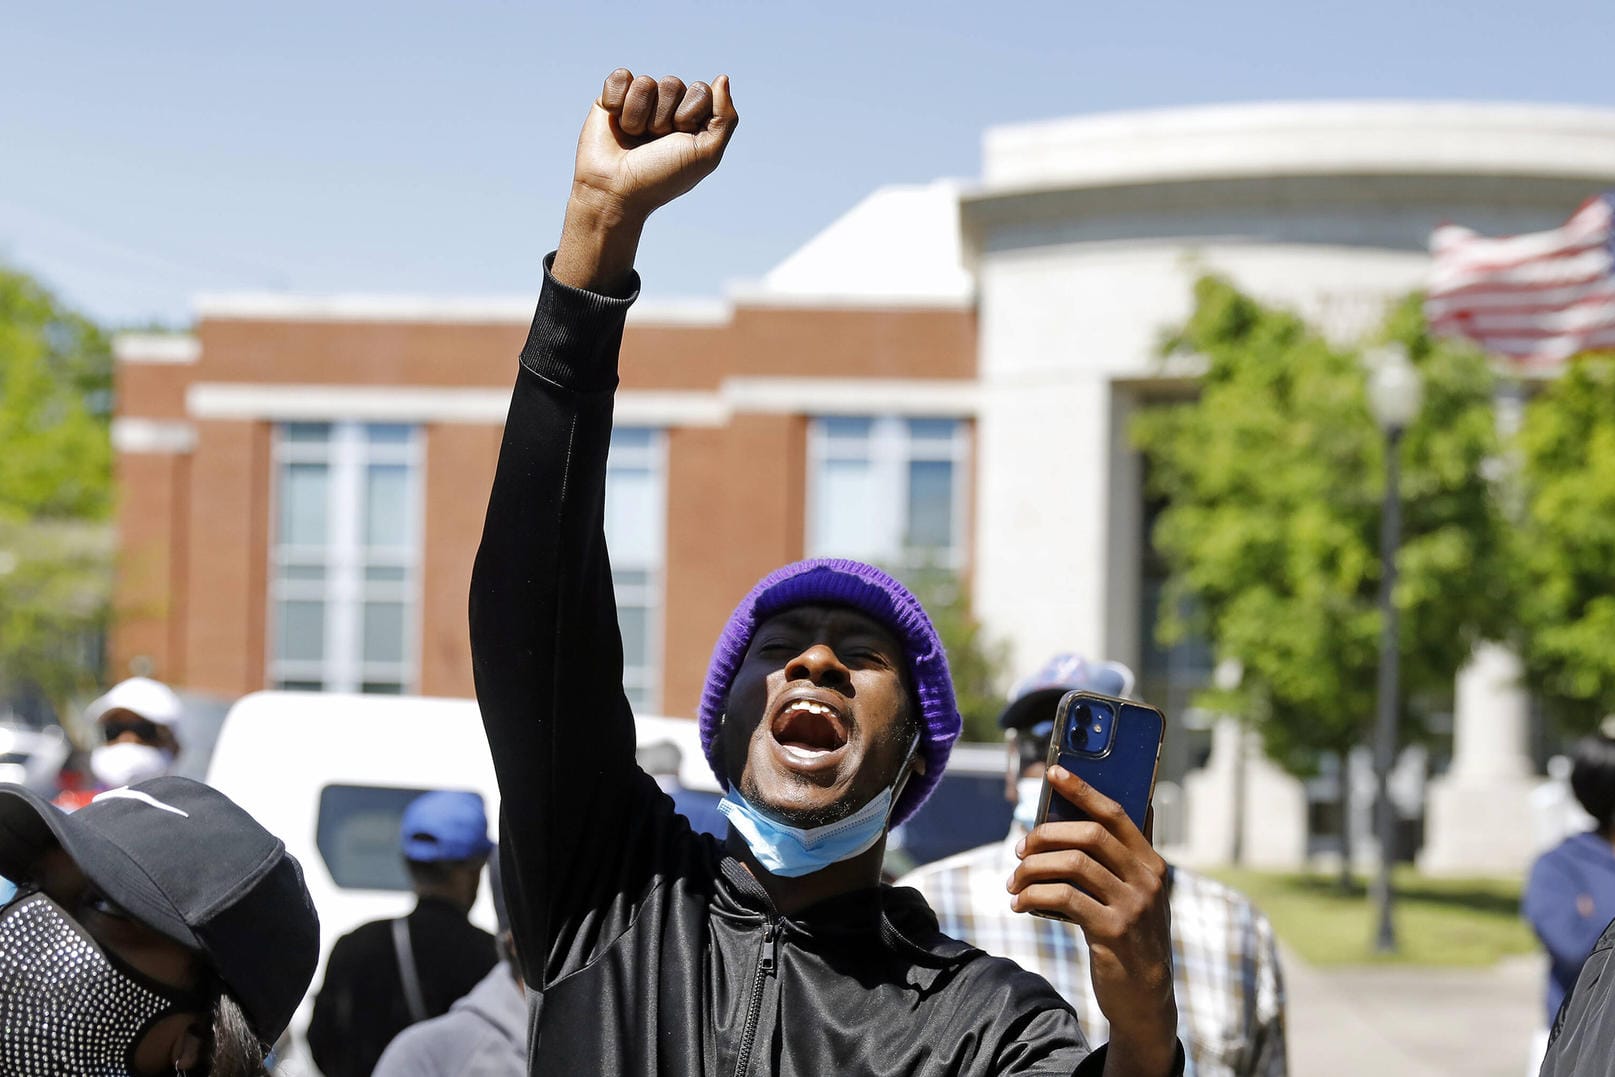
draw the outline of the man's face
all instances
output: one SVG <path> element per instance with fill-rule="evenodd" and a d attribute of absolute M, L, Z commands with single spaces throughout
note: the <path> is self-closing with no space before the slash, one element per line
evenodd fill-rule
<path fill-rule="evenodd" d="M 727 780 L 753 803 L 789 826 L 808 827 L 834 822 L 860 809 L 894 781 L 907 756 L 916 728 L 904 654 L 895 636 L 872 619 L 845 606 L 803 605 L 783 611 L 760 624 L 733 681 L 720 736 Z"/>

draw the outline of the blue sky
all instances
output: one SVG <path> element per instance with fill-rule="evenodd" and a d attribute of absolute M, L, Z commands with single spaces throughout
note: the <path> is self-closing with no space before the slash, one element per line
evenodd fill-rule
<path fill-rule="evenodd" d="M 743 122 L 721 172 L 650 225 L 640 256 L 648 296 L 717 296 L 726 280 L 758 276 L 876 185 L 977 175 L 981 132 L 993 124 L 1116 109 L 1271 99 L 1401 98 L 1562 102 L 1615 107 L 1608 48 L 1615 35 L 1615 2 L 1525 2 L 1095 3 L 820 2 L 795 4 L 700 0 L 675 5 L 492 3 L 31 3 L 3 0 L 0 24 L 0 260 L 38 274 L 73 304 L 110 323 L 186 322 L 193 293 L 249 289 L 497 295 L 530 293 L 559 228 L 576 131 L 602 77 L 614 66 L 695 78 L 730 72 Z"/>

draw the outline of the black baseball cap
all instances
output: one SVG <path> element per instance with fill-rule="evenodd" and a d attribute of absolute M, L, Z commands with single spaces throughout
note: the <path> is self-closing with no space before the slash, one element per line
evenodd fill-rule
<path fill-rule="evenodd" d="M 91 803 L 69 815 L 20 785 L 0 784 L 0 876 L 23 878 L 42 854 L 59 845 L 104 895 L 136 919 L 182 945 L 201 952 L 248 1017 L 260 1039 L 272 1044 L 285 1030 L 311 982 L 319 954 L 319 922 L 299 865 L 281 842 L 227 796 L 204 784 L 182 777 L 161 777 L 100 793 Z"/>

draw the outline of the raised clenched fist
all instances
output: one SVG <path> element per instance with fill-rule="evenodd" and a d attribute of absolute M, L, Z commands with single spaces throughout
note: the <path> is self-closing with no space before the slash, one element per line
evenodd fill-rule
<path fill-rule="evenodd" d="M 619 68 L 608 76 L 580 134 L 575 164 L 573 198 L 593 203 L 602 211 L 642 220 L 654 210 L 686 192 L 716 168 L 738 123 L 727 76 L 720 76 L 709 85 L 698 81 L 688 85 L 673 75 L 658 80 Z"/>

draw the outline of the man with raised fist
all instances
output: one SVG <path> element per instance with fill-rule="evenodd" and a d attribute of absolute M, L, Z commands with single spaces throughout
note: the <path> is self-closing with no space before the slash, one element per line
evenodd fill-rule
<path fill-rule="evenodd" d="M 1053 913 L 1080 926 L 1091 948 L 1095 993 L 1110 1024 L 1111 1041 L 1091 1052 L 1071 1008 L 1040 978 L 946 936 L 916 891 L 879 885 L 886 833 L 917 809 L 939 780 L 961 726 L 943 647 L 921 605 L 903 585 L 875 567 L 841 559 L 801 562 L 772 572 L 742 599 L 716 643 L 699 713 L 702 746 L 726 794 L 727 839 L 695 834 L 652 779 L 636 767 L 633 719 L 622 688 L 622 650 L 603 528 L 605 472 L 623 319 L 638 290 L 632 261 L 648 214 L 696 185 L 717 166 L 738 122 L 727 78 L 690 84 L 615 71 L 608 78 L 583 127 L 560 245 L 551 260 L 519 369 L 471 588 L 471 635 L 478 697 L 502 789 L 501 855 L 512 924 L 532 1007 L 533 1075 L 818 1075 L 1176 1074 L 1185 1066 L 1176 1031 L 1164 863 L 1116 804 L 1057 767 L 1049 779 L 1094 821 L 1047 824 L 1028 833 L 1003 899 L 1016 911 Z"/>

